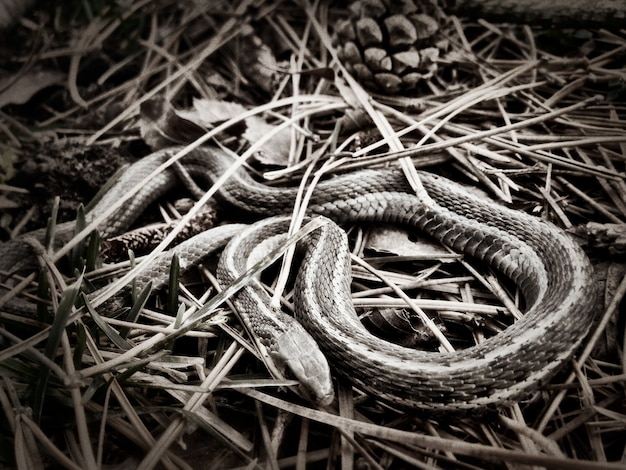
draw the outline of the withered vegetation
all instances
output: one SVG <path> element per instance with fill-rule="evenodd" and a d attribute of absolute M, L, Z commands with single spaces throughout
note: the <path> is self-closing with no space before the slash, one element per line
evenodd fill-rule
<path fill-rule="evenodd" d="M 600 293 L 597 321 L 576 357 L 553 381 L 513 407 L 479 417 L 434 417 L 398 411 L 354 389 L 345 378 L 335 377 L 337 401 L 319 410 L 298 395 L 294 381 L 270 373 L 256 347 L 226 303 L 214 302 L 213 259 L 146 300 L 139 291 L 123 313 L 91 307 L 83 294 L 108 285 L 130 272 L 172 230 L 190 234 L 234 218 L 227 208 L 216 207 L 193 218 L 191 227 L 179 224 L 193 204 L 184 190 L 166 196 L 137 222 L 132 232 L 98 244 L 95 236 L 43 253 L 40 271 L 9 282 L 2 272 L 0 299 L 0 468 L 9 468 L 344 468 L 626 468 L 625 323 L 620 304 L 626 288 L 626 196 L 626 30 L 552 28 L 449 16 L 439 22 L 436 55 L 430 47 L 428 74 L 397 94 L 361 87 L 337 59 L 336 24 L 347 25 L 348 11 L 329 2 L 242 0 L 231 2 L 150 0 L 106 1 L 45 2 L 1 23 L 14 24 L 0 32 L 0 221 L 3 241 L 46 225 L 46 219 L 75 220 L 79 204 L 88 202 L 119 167 L 164 146 L 191 143 L 208 135 L 239 154 L 250 152 L 249 165 L 270 184 L 296 185 L 319 169 L 331 173 L 396 163 L 405 156 L 416 166 L 476 188 L 476 198 L 488 197 L 555 223 L 575 236 L 593 260 Z M 348 226 L 354 255 L 375 266 L 383 281 L 359 263 L 354 265 L 353 299 L 362 316 L 406 328 L 398 340 L 411 347 L 438 349 L 432 335 L 388 285 L 398 285 L 438 324 L 455 348 L 467 347 L 507 327 L 524 304 L 514 286 L 493 271 L 396 227 Z M 213 303 L 203 322 L 177 332 L 186 314 Z M 37 305 L 38 318 L 17 315 L 10 307 L 12 297 Z M 290 284 L 283 291 L 283 308 L 291 309 Z M 275 288 L 274 271 L 262 279 Z"/>

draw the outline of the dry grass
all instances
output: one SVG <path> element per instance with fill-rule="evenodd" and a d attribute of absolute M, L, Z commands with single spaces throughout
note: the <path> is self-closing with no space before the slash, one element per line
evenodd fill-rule
<path fill-rule="evenodd" d="M 320 5 L 251 1 L 211 4 L 145 0 L 130 7 L 104 7 L 105 2 L 66 2 L 23 18 L 15 30 L 5 67 L 16 81 L 40 69 L 63 73 L 62 86 L 50 89 L 33 77 L 27 81 L 38 93 L 21 104 L 10 102 L 0 110 L 1 156 L 5 176 L 21 168 L 32 153 L 51 145 L 77 145 L 129 153 L 146 150 L 139 133 L 141 105 L 158 96 L 187 109 L 193 98 L 220 99 L 244 104 L 250 113 L 292 128 L 288 159 L 295 170 L 271 171 L 267 176 L 294 184 L 317 169 L 336 172 L 401 161 L 410 176 L 410 163 L 478 187 L 495 198 L 581 234 L 588 222 L 623 224 L 626 219 L 624 160 L 626 153 L 626 32 L 550 30 L 453 18 L 447 30 L 454 51 L 442 60 L 440 73 L 410 98 L 365 93 L 349 76 L 329 75 L 327 67 L 340 72 L 329 36 L 331 21 L 343 12 Z M 211 263 L 194 275 L 173 300 L 165 295 L 144 305 L 138 293 L 134 309 L 124 317 L 109 317 L 97 306 L 132 279 L 134 260 L 105 265 L 75 278 L 72 270 L 60 272 L 54 263 L 74 252 L 73 266 L 96 265 L 97 249 L 78 239 L 45 257 L 42 273 L 27 276 L 6 295 L 49 299 L 56 313 L 51 323 L 18 317 L 0 306 L 0 385 L 0 467 L 41 468 L 256 468 L 626 468 L 625 331 L 619 308 L 626 286 L 626 269 L 618 258 L 589 246 L 603 294 L 597 323 L 576 359 L 546 387 L 516 406 L 479 418 L 433 418 L 395 411 L 352 389 L 346 379 L 336 378 L 337 401 L 328 409 L 314 409 L 294 393 L 293 381 L 271 377 L 255 347 L 223 302 L 229 291 L 215 297 L 213 288 L 198 288 L 198 278 L 211 286 Z M 457 348 L 496 332 L 512 320 L 493 312 L 515 312 L 521 303 L 514 289 L 488 269 L 427 244 L 425 254 L 404 254 L 401 267 L 370 256 L 370 248 L 399 250 L 401 233 L 372 233 L 372 227 L 350 227 L 356 259 L 368 257 L 388 284 L 405 286 L 416 304 L 447 326 L 450 341 Z M 255 83 L 247 62 L 258 58 L 248 39 L 238 35 L 248 27 L 267 42 L 280 60 L 270 91 Z M 399 304 L 389 288 L 359 264 L 355 266 L 355 304 L 362 309 Z M 12 203 L 36 188 L 18 187 L 10 179 L 3 186 L 4 229 L 15 236 L 36 212 Z M 81 291 L 111 280 L 90 311 L 80 301 Z M 231 147 L 242 144 L 220 131 L 243 120 L 241 114 L 210 133 Z M 167 219 L 178 215 L 167 200 L 160 211 Z M 255 147 L 238 149 L 252 156 Z M 288 286 L 283 303 L 290 307 Z"/>

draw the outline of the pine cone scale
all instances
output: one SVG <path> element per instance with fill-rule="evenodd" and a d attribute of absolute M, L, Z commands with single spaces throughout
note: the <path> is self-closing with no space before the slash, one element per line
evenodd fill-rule
<path fill-rule="evenodd" d="M 348 71 L 356 77 L 366 88 L 387 93 L 395 93 L 413 89 L 422 80 L 430 78 L 437 69 L 439 49 L 445 47 L 445 41 L 441 41 L 440 23 L 446 17 L 434 0 L 404 0 L 396 2 L 389 0 L 356 0 L 349 7 L 349 18 L 338 22 L 335 27 L 334 42 L 338 56 Z"/>

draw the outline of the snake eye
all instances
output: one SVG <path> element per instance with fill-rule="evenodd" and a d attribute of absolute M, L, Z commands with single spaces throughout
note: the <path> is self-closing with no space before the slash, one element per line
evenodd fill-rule
<path fill-rule="evenodd" d="M 318 345 L 304 328 L 294 321 L 276 340 L 272 354 L 272 358 L 276 361 L 278 366 L 282 366 L 290 372 L 300 383 L 303 390 L 308 397 L 318 405 L 327 405 L 331 403 L 334 397 L 330 370 L 327 360 L 320 350 Z"/>

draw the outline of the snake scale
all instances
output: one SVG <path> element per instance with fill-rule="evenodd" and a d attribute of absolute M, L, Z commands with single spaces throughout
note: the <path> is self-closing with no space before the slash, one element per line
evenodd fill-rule
<path fill-rule="evenodd" d="M 423 185 L 435 204 L 422 205 L 399 168 L 366 169 L 330 178 L 319 183 L 308 205 L 309 215 L 321 215 L 337 223 L 372 222 L 402 224 L 417 229 L 454 250 L 484 262 L 511 279 L 520 288 L 526 303 L 525 316 L 502 332 L 468 349 L 439 353 L 408 349 L 374 337 L 361 325 L 350 299 L 350 260 L 345 233 L 332 222 L 325 223 L 307 237 L 294 292 L 298 323 L 266 306 L 267 294 L 255 281 L 237 293 L 236 305 L 245 323 L 274 358 L 288 368 L 315 402 L 326 403 L 333 397 L 326 357 L 333 370 L 351 380 L 356 386 L 380 400 L 402 408 L 433 412 L 471 412 L 497 408 L 516 402 L 547 382 L 575 353 L 593 321 L 595 286 L 591 264 L 580 248 L 563 231 L 543 220 L 476 197 L 449 180 L 426 172 L 418 172 Z M 225 249 L 217 271 L 220 283 L 227 284 L 244 270 L 259 245 L 272 238 L 285 236 L 289 219 L 277 216 L 291 214 L 297 189 L 272 187 L 259 183 L 241 168 L 218 190 L 217 197 L 228 205 L 262 220 L 238 232 Z M 176 183 L 176 173 L 168 168 L 144 187 L 128 204 L 99 228 L 107 236 L 126 229 L 147 204 Z M 130 167 L 88 215 L 93 219 L 164 161 L 172 150 L 157 151 Z M 221 149 L 209 147 L 192 151 L 180 161 L 191 175 L 211 185 L 234 161 Z M 9 271 L 25 258 L 23 241 L 17 239 L 0 245 L 0 270 Z M 200 240 L 192 238 L 176 249 L 192 258 L 204 253 Z M 70 237 L 68 224 L 59 228 L 59 240 Z"/>

